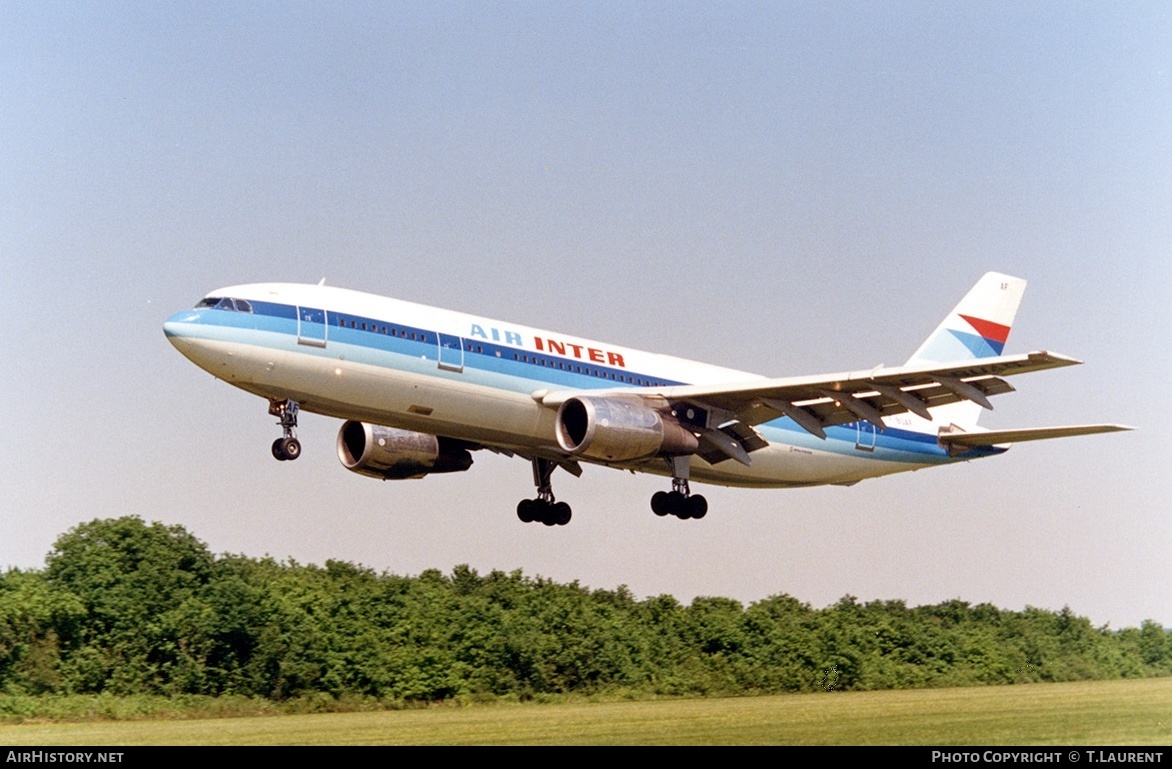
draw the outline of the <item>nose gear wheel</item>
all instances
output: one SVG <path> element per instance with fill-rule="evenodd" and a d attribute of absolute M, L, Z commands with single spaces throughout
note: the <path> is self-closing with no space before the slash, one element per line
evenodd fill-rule
<path fill-rule="evenodd" d="M 283 437 L 275 440 L 271 448 L 272 454 L 278 461 L 296 460 L 301 454 L 301 445 L 295 434 L 299 409 L 299 403 L 285 399 L 283 400 L 270 400 L 269 414 L 280 418 L 278 423 L 283 432 Z"/>

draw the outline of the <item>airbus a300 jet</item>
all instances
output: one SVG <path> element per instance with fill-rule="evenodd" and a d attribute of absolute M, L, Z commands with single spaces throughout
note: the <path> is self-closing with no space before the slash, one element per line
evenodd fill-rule
<path fill-rule="evenodd" d="M 532 466 L 536 497 L 520 501 L 516 513 L 522 521 L 564 526 L 571 519 L 570 505 L 555 500 L 550 477 L 558 467 L 578 477 L 584 463 L 669 476 L 671 487 L 654 493 L 650 506 L 656 515 L 702 519 L 709 509 L 704 496 L 691 492 L 691 481 L 728 486 L 774 488 L 854 484 L 864 479 L 996 455 L 1016 442 L 1132 429 L 1112 424 L 984 430 L 976 422 L 994 397 L 1014 390 L 1005 378 L 1081 362 L 1046 350 L 1006 356 L 1003 350 L 1026 284 L 1022 279 L 991 272 L 984 275 L 904 365 L 839 373 L 773 378 L 322 284 L 267 283 L 233 286 L 211 292 L 192 309 L 178 312 L 163 324 L 167 338 L 183 355 L 218 379 L 266 399 L 283 432 L 270 447 L 276 460 L 295 460 L 302 453 L 296 432 L 299 410 L 343 419 L 336 441 L 338 458 L 347 470 L 387 481 L 469 470 L 477 449 L 525 458 Z"/>

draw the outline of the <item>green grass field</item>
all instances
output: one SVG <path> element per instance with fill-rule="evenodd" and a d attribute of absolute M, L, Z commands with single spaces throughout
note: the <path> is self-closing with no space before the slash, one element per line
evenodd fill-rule
<path fill-rule="evenodd" d="M 0 726 L 0 744 L 49 746 L 214 745 L 513 745 L 517 744 L 666 745 L 1172 745 L 1172 678 L 971 688 L 790 695 L 786 696 L 575 704 L 484 705 L 399 711 L 217 719 L 9 725 Z"/>

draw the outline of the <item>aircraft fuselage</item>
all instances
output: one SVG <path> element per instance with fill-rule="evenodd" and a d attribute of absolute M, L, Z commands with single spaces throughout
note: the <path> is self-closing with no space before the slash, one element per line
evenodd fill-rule
<path fill-rule="evenodd" d="M 175 313 L 164 325 L 170 342 L 194 363 L 223 381 L 267 399 L 296 401 L 303 410 L 334 417 L 421 432 L 500 450 L 555 459 L 567 454 L 556 438 L 557 411 L 542 399 L 559 391 L 611 393 L 691 385 L 764 382 L 758 375 L 330 286 L 294 284 L 254 284 L 220 288 L 194 309 Z M 909 413 L 885 417 L 881 429 L 866 419 L 826 427 L 824 440 L 784 416 L 755 426 L 768 445 L 752 452 L 750 465 L 727 460 L 712 464 L 699 456 L 689 457 L 691 479 L 728 486 L 779 487 L 853 483 L 862 479 L 998 453 L 1004 448 L 978 447 L 956 457 L 940 444 L 934 424 Z M 664 475 L 673 474 L 661 457 L 602 462 L 602 464 Z"/>

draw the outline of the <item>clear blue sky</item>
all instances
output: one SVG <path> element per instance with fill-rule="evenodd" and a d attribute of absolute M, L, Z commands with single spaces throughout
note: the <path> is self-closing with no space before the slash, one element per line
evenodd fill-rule
<path fill-rule="evenodd" d="M 743 3 L 533 2 L 303 3 L 2 2 L 0 28 L 0 283 L 7 306 L 0 332 L 0 566 L 39 567 L 56 537 L 81 521 L 128 514 L 183 525 L 218 551 L 318 563 L 334 557 L 405 575 L 465 563 L 648 595 L 725 595 L 747 602 L 783 592 L 820 607 L 847 595 L 922 604 L 957 598 L 1013 609 L 1067 607 L 1101 625 L 1134 626 L 1147 617 L 1172 627 L 1168 342 L 1172 280 L 1172 4 L 1152 3 Z M 590 467 L 581 479 L 556 474 L 555 491 L 575 507 L 573 524 L 555 529 L 518 523 L 513 507 L 532 491 L 528 464 L 481 452 L 469 473 L 385 484 L 345 472 L 334 455 L 335 419 L 302 418 L 303 459 L 277 464 L 268 454 L 277 430 L 262 401 L 214 380 L 170 348 L 160 323 L 220 285 L 272 280 L 328 282 L 783 377 L 903 362 L 975 280 L 991 268 L 1030 280 L 1007 352 L 1047 349 L 1085 359 L 1086 365 L 1017 378 L 983 423 L 994 428 L 1107 421 L 1138 425 L 1137 432 L 1019 445 L 1001 458 L 833 488 L 763 491 L 704 488 L 713 511 L 701 522 L 656 519 L 647 500 L 665 481 Z"/>

